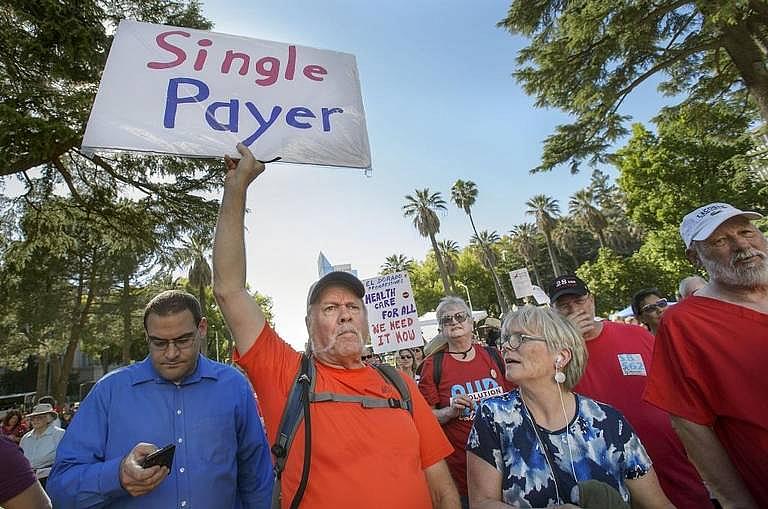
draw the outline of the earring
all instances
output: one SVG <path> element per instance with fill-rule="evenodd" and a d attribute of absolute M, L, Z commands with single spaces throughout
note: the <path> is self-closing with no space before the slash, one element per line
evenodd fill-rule
<path fill-rule="evenodd" d="M 554 376 L 554 379 L 556 383 L 561 384 L 565 382 L 566 381 L 566 377 L 564 373 L 561 371 L 560 372 L 560 368 L 559 364 L 556 364 L 556 372 Z"/>

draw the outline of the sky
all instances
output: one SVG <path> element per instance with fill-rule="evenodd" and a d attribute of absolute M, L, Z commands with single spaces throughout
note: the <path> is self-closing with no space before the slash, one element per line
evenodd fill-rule
<path fill-rule="evenodd" d="M 515 225 L 532 219 L 525 215 L 525 202 L 540 192 L 558 199 L 565 213 L 569 196 L 589 183 L 589 168 L 573 177 L 566 168 L 533 176 L 528 171 L 539 163 L 543 139 L 568 118 L 561 111 L 537 109 L 512 76 L 516 54 L 526 41 L 496 27 L 509 5 L 509 1 L 485 0 L 480 2 L 391 0 L 387 2 L 351 1 L 203 0 L 203 14 L 215 24 L 213 31 L 349 53 L 356 55 L 372 155 L 372 177 L 359 170 L 272 163 L 252 185 L 248 196 L 246 222 L 247 278 L 250 287 L 273 298 L 276 329 L 286 341 L 301 349 L 307 339 L 304 319 L 307 290 L 317 278 L 317 257 L 321 250 L 333 264 L 352 264 L 361 278 L 376 276 L 387 255 L 400 254 L 422 261 L 430 248 L 429 239 L 421 237 L 401 211 L 406 195 L 423 188 L 441 192 L 448 205 L 438 238 L 457 241 L 463 248 L 473 234 L 466 214 L 450 202 L 450 188 L 457 179 L 474 181 L 480 193 L 472 212 L 478 228 L 505 234 Z M 658 108 L 659 98 L 653 87 L 641 87 L 625 104 L 622 112 L 633 115 L 635 121 L 647 122 Z"/>

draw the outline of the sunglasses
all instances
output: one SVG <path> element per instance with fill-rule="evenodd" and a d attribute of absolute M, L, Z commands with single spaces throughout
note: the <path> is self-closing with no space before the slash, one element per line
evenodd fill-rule
<path fill-rule="evenodd" d="M 447 315 L 440 318 L 439 322 L 441 326 L 449 325 L 451 323 L 455 321 L 457 323 L 462 323 L 466 321 L 469 315 L 465 312 L 458 312 L 452 315 Z"/>
<path fill-rule="evenodd" d="M 662 298 L 653 303 L 648 304 L 640 308 L 640 315 L 651 311 L 654 311 L 666 308 L 668 305 L 667 299 Z"/>
<path fill-rule="evenodd" d="M 406 360 L 409 359 L 413 359 L 413 356 L 402 355 L 401 354 L 400 359 Z"/>
<path fill-rule="evenodd" d="M 360 358 L 364 361 L 372 359 L 375 356 L 371 355 L 364 355 Z"/>

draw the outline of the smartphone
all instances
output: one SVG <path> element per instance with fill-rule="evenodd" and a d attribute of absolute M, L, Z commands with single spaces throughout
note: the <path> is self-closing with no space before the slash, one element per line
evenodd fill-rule
<path fill-rule="evenodd" d="M 175 444 L 170 444 L 150 454 L 144 458 L 141 464 L 142 468 L 148 468 L 157 465 L 167 467 L 170 471 L 175 451 Z"/>

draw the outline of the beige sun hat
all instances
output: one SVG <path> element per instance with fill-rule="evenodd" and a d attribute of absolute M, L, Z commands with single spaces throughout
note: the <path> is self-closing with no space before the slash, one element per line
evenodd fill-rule
<path fill-rule="evenodd" d="M 46 403 L 42 403 L 34 406 L 31 413 L 27 414 L 26 417 L 29 418 L 35 416 L 48 414 L 52 414 L 56 419 L 58 416 L 57 412 L 53 408 L 51 404 Z"/>

